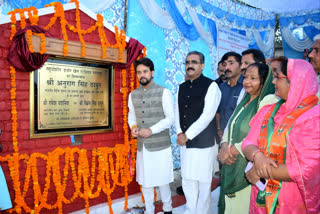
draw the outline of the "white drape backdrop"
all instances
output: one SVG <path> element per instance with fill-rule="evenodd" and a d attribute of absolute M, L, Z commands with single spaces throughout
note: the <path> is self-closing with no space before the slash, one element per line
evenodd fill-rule
<path fill-rule="evenodd" d="M 270 30 L 272 31 L 269 31 L 267 37 L 268 37 L 266 43 L 262 40 L 260 33 L 257 31 L 253 31 L 250 33 L 252 33 L 256 43 L 259 49 L 269 57 L 273 53 L 271 53 L 273 49 L 274 43 L 274 30 Z"/>
<path fill-rule="evenodd" d="M 291 29 L 290 31 L 289 27 L 282 27 L 281 30 L 282 36 L 283 38 L 292 49 L 299 52 L 303 52 L 306 48 L 308 49 L 312 47 L 313 41 L 307 35 L 306 38 L 304 40 L 300 41 L 296 39 L 293 35 Z"/>
<path fill-rule="evenodd" d="M 160 8 L 154 0 L 138 0 L 141 6 L 145 13 L 152 22 L 161 28 L 169 30 L 175 28 L 175 26 L 174 22 L 168 12 L 165 11 Z"/>
<path fill-rule="evenodd" d="M 150 20 L 157 26 L 163 29 L 167 30 L 171 30 L 177 27 L 176 26 L 173 20 L 168 12 L 161 8 L 159 6 L 154 0 L 138 0 L 141 7 Z M 191 19 L 192 23 L 203 41 L 211 48 L 214 44 L 213 38 L 210 32 L 205 30 L 205 28 L 200 21 L 196 12 L 195 8 L 190 7 L 186 7 L 183 1 L 178 0 L 174 0 L 182 16 L 184 16 L 184 13 L 187 12 Z M 268 38 L 266 42 L 264 42 L 259 33 L 259 30 L 252 27 L 250 28 L 245 28 L 249 36 L 252 34 L 259 48 L 264 54 L 268 56 L 268 57 L 272 55 L 274 35 L 274 30 L 269 28 Z M 216 22 L 220 22 L 216 19 L 215 20 Z M 219 23 L 216 25 L 219 26 Z"/>
<path fill-rule="evenodd" d="M 193 11 L 189 8 L 188 7 L 188 12 L 195 27 L 200 36 L 208 46 L 212 46 L 213 45 L 213 41 L 211 33 L 206 31 L 205 29 L 198 18 L 198 17 L 197 13 Z"/>

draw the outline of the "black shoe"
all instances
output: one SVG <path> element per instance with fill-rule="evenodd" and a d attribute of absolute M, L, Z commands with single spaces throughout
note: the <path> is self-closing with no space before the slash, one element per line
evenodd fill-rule
<path fill-rule="evenodd" d="M 172 214 L 172 211 L 167 211 L 169 212 L 164 212 L 164 214 Z"/>
<path fill-rule="evenodd" d="M 177 187 L 176 192 L 178 195 L 184 195 L 183 189 L 182 186 L 178 186 L 180 187 Z"/>

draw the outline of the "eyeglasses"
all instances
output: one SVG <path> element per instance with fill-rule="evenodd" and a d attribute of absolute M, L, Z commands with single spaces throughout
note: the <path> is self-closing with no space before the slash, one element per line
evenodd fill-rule
<path fill-rule="evenodd" d="M 278 80 L 282 78 L 287 78 L 287 76 L 275 75 L 273 75 L 273 78 L 274 80 Z"/>
<path fill-rule="evenodd" d="M 184 61 L 186 62 L 183 64 L 187 65 L 191 65 L 189 64 L 193 65 L 197 65 L 202 63 L 195 60 L 190 60 L 192 61 Z"/>

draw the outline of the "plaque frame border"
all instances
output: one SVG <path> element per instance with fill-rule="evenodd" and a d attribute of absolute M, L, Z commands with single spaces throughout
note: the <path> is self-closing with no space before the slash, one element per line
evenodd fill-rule
<path fill-rule="evenodd" d="M 30 139 L 41 138 L 56 137 L 60 137 L 74 135 L 94 134 L 101 133 L 108 133 L 114 131 L 114 84 L 115 76 L 114 72 L 115 72 L 114 66 L 110 62 L 108 63 L 101 61 L 82 59 L 70 57 L 67 58 L 58 56 L 53 56 L 48 58 L 54 60 L 59 60 L 75 62 L 84 63 L 89 63 L 103 65 L 110 65 L 110 85 L 111 83 L 110 92 L 110 103 L 111 103 L 109 111 L 111 113 L 110 124 L 110 128 L 101 129 L 83 130 L 61 131 L 46 133 L 35 133 L 35 99 L 34 95 L 35 91 L 34 85 L 35 77 L 35 71 L 30 72 L 29 89 L 29 115 L 30 119 L 29 126 L 29 132 Z"/>

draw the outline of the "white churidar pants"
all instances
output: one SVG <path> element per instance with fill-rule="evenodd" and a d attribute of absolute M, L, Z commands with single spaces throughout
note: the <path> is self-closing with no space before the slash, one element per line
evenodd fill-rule
<path fill-rule="evenodd" d="M 200 149 L 196 148 L 188 148 L 188 150 L 185 146 L 181 146 L 181 165 L 182 183 L 183 189 L 186 199 L 186 209 L 184 214 L 210 214 L 211 187 L 214 160 L 216 157 L 214 151 L 215 150 L 214 146 L 207 148 Z"/>
<path fill-rule="evenodd" d="M 186 209 L 184 213 L 185 214 L 210 214 L 211 189 L 211 182 L 209 183 L 205 183 L 193 180 L 183 179 L 182 180 L 182 184 L 187 203 L 186 204 Z"/>
<path fill-rule="evenodd" d="M 163 211 L 171 211 L 172 209 L 171 191 L 170 188 L 169 183 L 173 182 L 174 179 L 173 174 L 173 167 L 172 154 L 171 147 L 158 151 L 151 152 L 146 149 L 143 144 L 143 151 L 137 151 L 136 172 L 136 179 L 138 183 L 142 186 L 142 192 L 144 196 L 146 209 L 145 214 L 154 214 L 155 207 L 154 206 L 154 187 L 159 187 L 160 195 L 161 199 L 163 203 Z"/>
<path fill-rule="evenodd" d="M 159 186 L 159 188 L 161 200 L 163 204 L 163 209 L 165 212 L 172 211 L 172 205 L 171 192 L 169 184 L 165 184 L 167 185 Z M 155 210 L 154 203 L 154 188 L 152 187 L 144 188 L 142 185 L 142 190 L 144 197 L 145 201 L 145 205 L 146 209 L 144 213 L 147 214 L 154 214 Z"/>
<path fill-rule="evenodd" d="M 143 151 L 137 151 L 136 168 L 136 181 L 141 185 L 145 187 L 155 187 L 160 186 L 171 183 L 174 179 L 173 174 L 173 167 L 172 154 L 171 147 L 158 151 L 151 152 L 146 149 L 143 144 Z"/>

